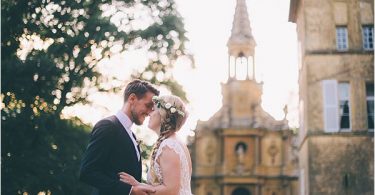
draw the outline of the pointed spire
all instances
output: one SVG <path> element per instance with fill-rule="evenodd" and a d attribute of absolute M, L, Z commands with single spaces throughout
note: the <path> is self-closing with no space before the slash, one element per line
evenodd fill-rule
<path fill-rule="evenodd" d="M 228 51 L 229 55 L 237 57 L 246 56 L 244 57 L 254 56 L 254 49 L 256 45 L 256 44 L 251 31 L 250 23 L 245 0 L 237 0 L 237 3 L 235 11 L 231 34 L 227 44 L 228 48 Z"/>

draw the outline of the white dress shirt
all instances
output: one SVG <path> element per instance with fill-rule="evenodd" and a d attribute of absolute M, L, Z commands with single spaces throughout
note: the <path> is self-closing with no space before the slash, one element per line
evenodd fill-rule
<path fill-rule="evenodd" d="M 115 116 L 116 116 L 125 129 L 132 141 L 136 150 L 137 158 L 138 156 L 138 162 L 140 159 L 140 152 L 138 150 L 138 144 L 133 136 L 133 134 L 131 128 L 133 124 L 133 123 L 127 115 L 120 110 L 120 111 L 117 112 Z"/>

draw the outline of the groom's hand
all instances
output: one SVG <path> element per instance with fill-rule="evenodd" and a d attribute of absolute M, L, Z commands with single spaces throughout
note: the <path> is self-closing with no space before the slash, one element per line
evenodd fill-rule
<path fill-rule="evenodd" d="M 118 174 L 120 178 L 120 182 L 121 181 L 125 183 L 129 184 L 133 186 L 136 186 L 140 184 L 140 182 L 139 182 L 132 176 L 124 172 L 122 172 L 118 173 Z"/>
<path fill-rule="evenodd" d="M 133 186 L 131 193 L 131 195 L 147 195 L 151 193 L 155 193 L 155 188 L 154 190 L 151 186 L 141 185 L 136 185 L 138 186 Z"/>

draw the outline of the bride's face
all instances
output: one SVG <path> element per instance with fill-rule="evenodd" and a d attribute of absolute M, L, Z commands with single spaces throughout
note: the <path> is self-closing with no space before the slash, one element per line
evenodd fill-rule
<path fill-rule="evenodd" d="M 156 109 L 150 113 L 150 118 L 149 122 L 148 127 L 153 130 L 157 133 L 160 131 L 161 125 L 161 116 L 158 109 Z"/>

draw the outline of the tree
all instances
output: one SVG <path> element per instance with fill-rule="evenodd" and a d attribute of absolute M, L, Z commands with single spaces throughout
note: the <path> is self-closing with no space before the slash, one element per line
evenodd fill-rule
<path fill-rule="evenodd" d="M 86 103 L 87 87 L 96 87 L 100 90 L 107 90 L 100 85 L 104 78 L 95 68 L 98 62 L 130 48 L 147 48 L 150 54 L 149 63 L 145 71 L 151 70 L 153 76 L 148 78 L 151 82 L 163 84 L 170 88 L 174 94 L 185 95 L 172 76 L 156 77 L 159 72 L 168 75 L 174 61 L 180 56 L 185 54 L 184 44 L 186 40 L 184 27 L 173 0 L 27 0 L 16 1 L 2 0 L 1 14 L 2 32 L 1 54 L 2 66 L 1 80 L 2 84 L 1 96 L 2 100 L 2 154 L 1 158 L 3 174 L 2 185 L 4 194 L 21 194 L 26 191 L 34 195 L 40 191 L 49 191 L 59 194 L 83 194 L 87 192 L 85 188 L 77 187 L 74 175 L 78 170 L 80 155 L 87 141 L 87 127 L 78 120 L 60 120 L 60 114 L 64 108 L 81 102 Z M 146 79 L 141 72 L 134 75 Z"/>
<path fill-rule="evenodd" d="M 79 182 L 78 177 L 78 172 L 80 164 L 81 156 L 87 144 L 88 138 L 87 132 L 92 128 L 83 124 L 77 119 L 65 120 L 61 120 L 53 116 L 42 116 L 32 121 L 26 120 L 27 116 L 21 115 L 16 118 L 10 118 L 2 123 L 2 177 L 2 194 L 24 194 L 25 191 L 29 194 L 37 194 L 40 192 L 50 192 L 53 194 L 89 194 L 91 190 L 89 187 Z"/>
<path fill-rule="evenodd" d="M 79 102 L 84 102 L 88 91 L 81 91 L 85 83 L 96 87 L 101 80 L 100 74 L 95 70 L 95 65 L 101 60 L 130 47 L 146 47 L 150 52 L 150 62 L 147 68 L 152 70 L 155 76 L 158 72 L 167 72 L 170 68 L 171 63 L 180 55 L 184 55 L 185 32 L 181 18 L 176 10 L 176 6 L 172 0 L 157 1 L 153 0 L 127 0 L 121 1 L 103 0 L 99 1 L 85 0 L 31 0 L 24 0 L 16 1 L 2 0 L 2 7 L 2 84 L 2 94 L 7 97 L 9 92 L 27 105 L 24 109 L 35 109 L 28 106 L 33 105 L 35 101 L 45 105 L 45 109 L 59 114 L 64 107 L 73 105 Z M 165 83 L 170 86 L 174 86 L 176 82 L 171 77 L 158 81 L 154 75 L 150 80 L 156 82 Z M 181 94 L 175 86 L 170 89 Z M 5 101 L 10 99 L 4 96 Z"/>

